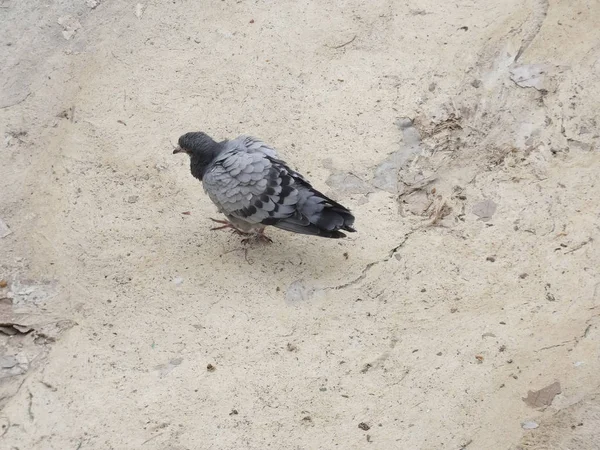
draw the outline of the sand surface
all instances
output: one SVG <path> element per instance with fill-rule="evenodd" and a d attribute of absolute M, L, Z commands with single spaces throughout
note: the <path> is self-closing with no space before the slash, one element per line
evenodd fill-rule
<path fill-rule="evenodd" d="M 2 0 L 0 4 L 0 278 L 0 342 L 0 448 L 5 449 L 172 449 L 600 449 L 600 4 L 599 0 L 374 1 L 125 1 L 121 0 L 33 1 Z M 248 133 L 269 142 L 319 189 L 353 209 L 359 232 L 344 240 L 328 240 L 269 230 L 274 244 L 245 251 L 236 235 L 208 231 L 217 212 L 191 174 L 185 156 L 170 154 L 179 134 L 202 129 L 220 140 Z"/>

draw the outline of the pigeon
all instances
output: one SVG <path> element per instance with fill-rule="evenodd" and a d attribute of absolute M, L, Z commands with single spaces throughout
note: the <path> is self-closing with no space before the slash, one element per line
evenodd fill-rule
<path fill-rule="evenodd" d="M 223 225 L 212 230 L 229 229 L 240 235 L 251 236 L 265 242 L 273 242 L 263 234 L 265 227 L 270 226 L 296 233 L 331 238 L 346 238 L 345 232 L 356 232 L 353 226 L 355 218 L 349 210 L 312 187 L 307 179 L 293 170 L 279 158 L 275 149 L 258 139 L 244 135 L 231 140 L 217 142 L 203 132 L 190 132 L 181 136 L 173 153 L 187 153 L 190 158 L 192 175 L 202 182 L 204 190 L 221 213 L 225 215 L 227 221 L 210 219 Z"/>

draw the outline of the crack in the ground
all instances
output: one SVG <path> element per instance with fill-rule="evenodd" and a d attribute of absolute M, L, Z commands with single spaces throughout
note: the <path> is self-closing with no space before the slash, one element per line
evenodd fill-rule
<path fill-rule="evenodd" d="M 585 241 L 581 242 L 581 243 L 570 250 L 565 252 L 564 254 L 567 254 L 572 253 L 580 249 L 586 245 L 594 241 L 592 237 L 590 237 Z"/>
<path fill-rule="evenodd" d="M 591 322 L 594 318 L 600 316 L 599 313 L 591 317 L 587 320 L 585 324 L 586 326 L 584 330 L 580 335 L 576 336 L 572 339 L 570 339 L 561 343 L 547 346 L 535 351 L 536 353 L 542 351 L 550 349 L 564 346 L 569 344 L 573 344 L 572 348 L 569 351 L 575 348 L 580 342 L 580 341 L 588 336 L 589 332 L 594 325 L 595 324 Z"/>
<path fill-rule="evenodd" d="M 31 421 L 35 420 L 34 419 L 34 415 L 32 410 L 33 404 L 33 395 L 31 391 L 29 389 L 28 392 L 28 415 Z"/>
<path fill-rule="evenodd" d="M 533 28 L 524 38 L 522 43 L 514 59 L 515 64 L 517 61 L 527 49 L 531 44 L 540 31 L 546 18 L 549 7 L 549 0 L 537 0 L 533 10 L 534 19 Z"/>
<path fill-rule="evenodd" d="M 404 246 L 408 239 L 416 230 L 411 230 L 405 234 L 403 240 L 389 251 L 387 256 L 381 260 L 372 262 L 366 265 L 359 276 L 353 280 L 340 285 L 333 286 L 326 289 L 331 289 L 338 290 L 346 288 L 356 284 L 366 278 L 367 274 L 372 268 L 381 263 L 386 262 L 392 258 L 396 254 L 398 250 Z"/>

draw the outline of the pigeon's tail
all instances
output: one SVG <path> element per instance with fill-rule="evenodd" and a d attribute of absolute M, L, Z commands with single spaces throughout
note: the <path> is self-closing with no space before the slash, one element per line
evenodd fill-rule
<path fill-rule="evenodd" d="M 339 239 L 347 236 L 343 231 L 350 232 L 356 231 L 353 227 L 355 218 L 349 210 L 340 204 L 330 199 L 312 188 L 309 188 L 300 192 L 303 199 L 294 215 L 285 219 L 278 221 L 274 226 L 285 230 L 303 234 Z"/>

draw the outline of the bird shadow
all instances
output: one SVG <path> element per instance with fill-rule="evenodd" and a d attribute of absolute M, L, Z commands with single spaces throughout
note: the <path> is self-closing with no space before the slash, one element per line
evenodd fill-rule
<path fill-rule="evenodd" d="M 246 244 L 236 243 L 219 255 L 233 271 L 242 271 L 244 266 L 252 266 L 254 270 L 260 271 L 261 278 L 264 283 L 279 284 L 286 283 L 290 284 L 300 279 L 308 280 L 316 289 L 329 289 L 354 279 L 361 273 L 363 268 L 369 261 L 362 261 L 361 257 L 350 258 L 349 254 L 356 239 L 350 238 L 336 240 L 320 238 L 316 239 L 303 236 L 286 237 L 286 233 L 282 232 L 273 236 L 273 244 L 259 243 Z M 266 281 L 265 277 L 271 278 Z"/>

